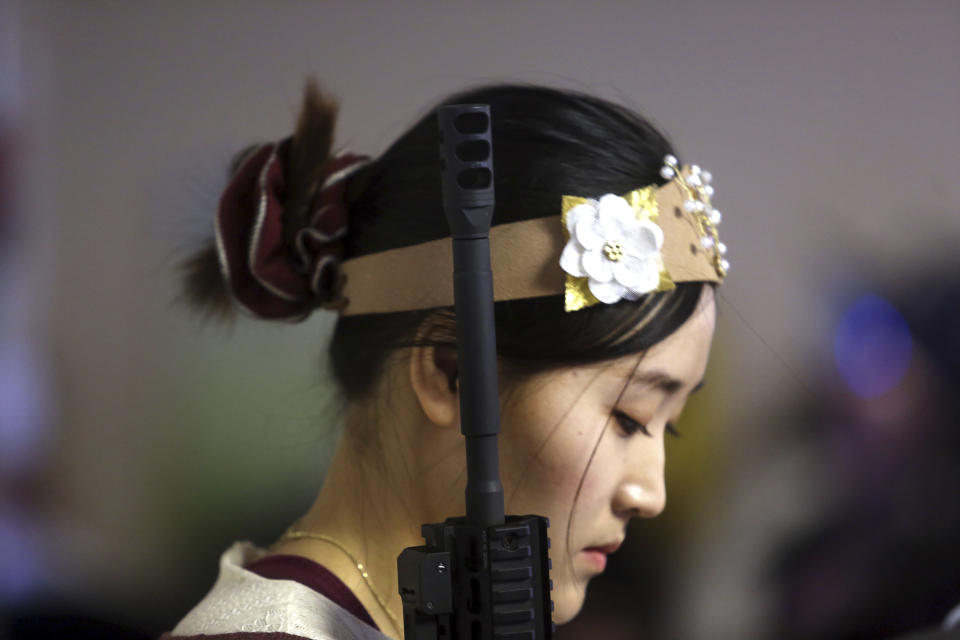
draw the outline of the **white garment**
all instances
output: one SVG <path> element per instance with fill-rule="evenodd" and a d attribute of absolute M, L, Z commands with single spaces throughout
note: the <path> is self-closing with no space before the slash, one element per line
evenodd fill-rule
<path fill-rule="evenodd" d="M 248 542 L 237 542 L 221 556 L 219 576 L 211 591 L 173 630 L 172 635 L 216 634 L 242 632 L 280 632 L 315 640 L 390 640 L 390 638 L 359 619 L 323 595 L 295 581 L 267 579 L 245 569 L 246 565 L 265 555 L 266 551 Z"/>
<path fill-rule="evenodd" d="M 947 630 L 950 629 L 960 629 L 960 604 L 957 604 L 950 612 L 945 619 L 943 623 L 943 629 Z"/>

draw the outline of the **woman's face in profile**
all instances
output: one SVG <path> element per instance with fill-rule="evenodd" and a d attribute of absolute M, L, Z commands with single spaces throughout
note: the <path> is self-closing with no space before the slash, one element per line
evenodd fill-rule
<path fill-rule="evenodd" d="M 529 376 L 511 388 L 502 410 L 501 469 L 507 513 L 544 515 L 550 518 L 554 621 L 560 624 L 570 621 L 582 608 L 589 579 L 602 571 L 608 554 L 623 541 L 628 521 L 634 517 L 655 517 L 665 508 L 666 494 L 664 483 L 664 440 L 668 424 L 677 421 L 688 397 L 702 381 L 715 326 L 715 306 L 712 288 L 706 286 L 697 309 L 678 330 L 641 356 L 633 355 L 594 365 L 571 367 Z"/>

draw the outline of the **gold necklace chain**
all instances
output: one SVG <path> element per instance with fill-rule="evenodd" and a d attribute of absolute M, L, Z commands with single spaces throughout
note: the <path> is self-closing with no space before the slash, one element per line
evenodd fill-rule
<path fill-rule="evenodd" d="M 280 538 L 274 546 L 283 540 L 314 539 L 326 542 L 334 546 L 344 553 L 353 562 L 374 598 L 380 607 L 389 618 L 400 638 L 403 638 L 400 624 L 388 607 L 375 590 L 365 566 L 345 547 L 341 543 L 326 535 L 296 529 L 295 526 L 288 529 Z"/>

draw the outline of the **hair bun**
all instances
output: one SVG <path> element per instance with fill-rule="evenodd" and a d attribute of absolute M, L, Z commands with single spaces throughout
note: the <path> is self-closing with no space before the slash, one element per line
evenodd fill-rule
<path fill-rule="evenodd" d="M 338 106 L 334 98 L 321 92 L 311 79 L 305 89 L 303 104 L 294 135 L 280 142 L 251 147 L 241 155 L 218 205 L 215 241 L 185 263 L 187 297 L 195 306 L 223 316 L 231 309 L 231 299 L 255 316 L 270 319 L 303 319 L 317 306 L 334 307 L 341 305 L 339 268 L 348 221 L 345 179 L 367 159 L 353 154 L 330 155 Z"/>

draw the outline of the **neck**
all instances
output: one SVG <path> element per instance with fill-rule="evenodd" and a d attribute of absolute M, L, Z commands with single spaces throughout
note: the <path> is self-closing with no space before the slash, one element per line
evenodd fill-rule
<path fill-rule="evenodd" d="M 419 426 L 397 424 L 392 428 L 380 428 L 374 438 L 362 437 L 373 424 L 362 420 L 366 411 L 352 410 L 348 412 L 346 429 L 318 497 L 308 512 L 295 526 L 298 530 L 329 537 L 347 550 L 350 556 L 331 542 L 310 538 L 280 541 L 273 552 L 301 555 L 321 564 L 340 578 L 361 602 L 383 633 L 402 639 L 402 606 L 397 590 L 398 581 L 396 559 L 404 547 L 423 545 L 420 525 L 463 513 L 462 473 L 465 467 L 459 433 L 423 433 Z M 351 556 L 364 565 L 368 575 L 365 580 Z"/>

